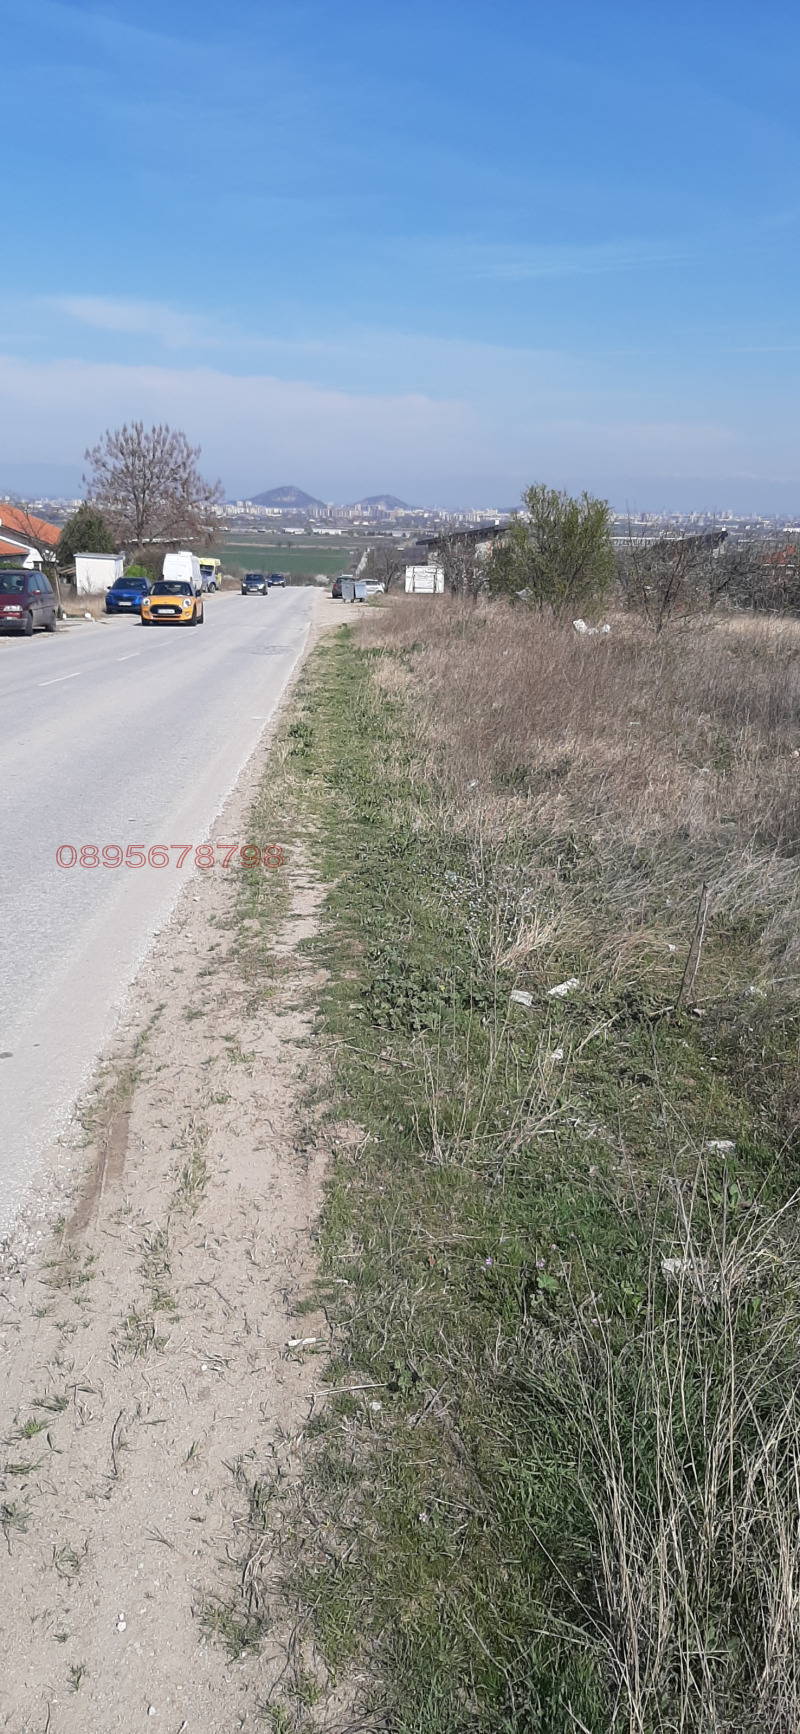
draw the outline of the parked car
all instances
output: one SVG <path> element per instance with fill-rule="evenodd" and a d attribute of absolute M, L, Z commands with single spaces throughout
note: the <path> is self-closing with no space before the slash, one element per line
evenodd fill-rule
<path fill-rule="evenodd" d="M 276 587 L 285 587 L 286 581 L 284 574 L 272 573 L 267 577 L 267 584 L 269 588 Z"/>
<path fill-rule="evenodd" d="M 199 563 L 203 589 L 213 593 L 221 586 L 222 578 L 221 563 L 220 558 L 201 557 Z"/>
<path fill-rule="evenodd" d="M 107 613 L 130 612 L 141 612 L 142 597 L 149 594 L 151 589 L 150 579 L 143 575 L 127 575 L 116 579 L 106 594 L 105 606 Z"/>
<path fill-rule="evenodd" d="M 52 632 L 56 626 L 56 600 L 48 579 L 39 571 L 20 568 L 0 568 L 0 625 L 30 636 L 38 626 Z"/>
<path fill-rule="evenodd" d="M 342 599 L 342 577 L 338 576 L 334 581 L 332 588 L 331 595 L 333 599 Z"/>
<path fill-rule="evenodd" d="M 142 598 L 141 609 L 141 622 L 144 627 L 154 624 L 180 624 L 194 626 L 204 623 L 204 609 L 202 595 L 198 596 L 189 580 L 162 579 L 156 581 L 148 595 Z"/>
<path fill-rule="evenodd" d="M 261 572 L 247 572 L 244 577 L 241 587 L 242 594 L 261 593 L 266 595 L 268 590 L 268 582 L 266 576 Z"/>
<path fill-rule="evenodd" d="M 366 597 L 379 594 L 385 594 L 385 586 L 384 582 L 374 579 L 367 579 L 365 582 Z"/>

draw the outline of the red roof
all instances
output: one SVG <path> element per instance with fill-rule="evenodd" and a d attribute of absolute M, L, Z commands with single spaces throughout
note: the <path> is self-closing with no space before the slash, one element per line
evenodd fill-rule
<path fill-rule="evenodd" d="M 60 537 L 60 529 L 35 516 L 23 509 L 0 500 L 0 525 L 12 534 L 28 541 L 35 539 L 55 547 Z"/>
<path fill-rule="evenodd" d="M 10 543 L 0 539 L 0 557 L 17 556 L 22 563 L 28 550 L 20 547 L 18 543 Z"/>

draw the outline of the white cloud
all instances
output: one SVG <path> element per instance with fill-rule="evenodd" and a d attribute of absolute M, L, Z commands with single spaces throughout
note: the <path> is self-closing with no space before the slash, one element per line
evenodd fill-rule
<path fill-rule="evenodd" d="M 414 499 L 468 499 L 478 486 L 506 504 L 530 478 L 579 484 L 623 499 L 638 477 L 785 476 L 796 454 L 788 450 L 785 433 L 740 432 L 737 417 L 712 420 L 705 413 L 652 417 L 638 414 L 638 396 L 588 383 L 581 391 L 573 359 L 564 358 L 559 390 L 557 357 L 528 357 L 530 368 L 520 386 L 513 387 L 514 355 L 500 351 L 494 373 L 487 354 L 479 383 L 467 365 L 459 372 L 471 395 L 349 391 L 252 372 L 243 377 L 206 366 L 180 367 L 59 360 L 43 364 L 0 356 L 0 466 L 18 462 L 80 465 L 85 448 L 94 444 L 105 428 L 138 419 L 181 427 L 202 449 L 204 471 L 221 476 L 231 493 L 293 480 L 328 498 L 350 498 L 385 487 Z"/>
<path fill-rule="evenodd" d="M 105 427 L 132 420 L 169 421 L 202 445 L 204 467 L 234 480 L 238 475 L 342 474 L 381 471 L 389 476 L 410 466 L 440 470 L 444 452 L 457 468 L 472 467 L 480 450 L 480 423 L 473 406 L 452 400 L 436 401 L 421 394 L 361 396 L 258 375 L 243 378 L 205 368 L 180 369 L 62 361 L 36 364 L 0 356 L 0 463 L 23 457 L 51 462 L 79 459 L 86 447 L 94 443 Z"/>
<path fill-rule="evenodd" d="M 165 304 L 139 301 L 125 301 L 101 296 L 74 296 L 54 299 L 48 304 L 73 319 L 94 329 L 113 333 L 154 337 L 170 348 L 203 347 L 221 342 L 221 335 L 213 331 L 210 321 L 201 316 L 174 309 Z"/>

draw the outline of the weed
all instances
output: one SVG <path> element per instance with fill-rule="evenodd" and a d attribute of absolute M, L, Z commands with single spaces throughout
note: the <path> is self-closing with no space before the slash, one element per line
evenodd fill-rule
<path fill-rule="evenodd" d="M 144 1315 L 135 1306 L 125 1318 L 123 1326 L 123 1349 L 135 1358 L 143 1358 L 153 1349 L 160 1351 L 166 1346 L 166 1338 L 158 1335 L 155 1320 L 152 1315 Z"/>
<path fill-rule="evenodd" d="M 68 1407 L 69 1397 L 63 1393 L 51 1393 L 32 1400 L 32 1407 L 54 1414 L 62 1413 Z"/>
<path fill-rule="evenodd" d="M 182 1140 L 186 1158 L 178 1168 L 175 1201 L 178 1207 L 187 1210 L 192 1214 L 196 1212 L 207 1190 L 209 1171 L 206 1151 L 209 1135 L 209 1126 L 203 1121 L 193 1117 Z"/>
<path fill-rule="evenodd" d="M 168 1231 L 165 1227 L 145 1236 L 143 1247 L 143 1256 L 140 1268 L 144 1280 L 150 1292 L 150 1300 L 153 1312 L 176 1313 L 176 1304 L 167 1284 L 171 1274 L 169 1251 Z"/>
<path fill-rule="evenodd" d="M 66 1544 L 53 1548 L 53 1564 L 58 1575 L 71 1582 L 80 1574 L 88 1549 L 88 1542 L 82 1552 L 78 1553 Z"/>
<path fill-rule="evenodd" d="M 28 1440 L 34 1437 L 40 1433 L 47 1430 L 48 1424 L 46 1421 L 42 1421 L 31 1418 L 23 1424 L 20 1428 L 16 1430 L 13 1436 L 15 1439 Z"/>
<path fill-rule="evenodd" d="M 68 1672 L 68 1677 L 70 1690 L 75 1693 L 79 1692 L 84 1679 L 88 1676 L 88 1669 L 85 1663 L 70 1665 Z"/>
<path fill-rule="evenodd" d="M 237 1660 L 249 1653 L 258 1654 L 264 1633 L 262 1622 L 241 1611 L 238 1606 L 219 1599 L 206 1601 L 201 1610 L 201 1623 L 206 1632 L 222 1643 L 232 1660 Z"/>
<path fill-rule="evenodd" d="M 0 1527 L 3 1531 L 10 1553 L 12 1535 L 24 1533 L 28 1527 L 29 1514 L 28 1508 L 21 1505 L 17 1501 L 3 1500 L 0 1504 Z"/>

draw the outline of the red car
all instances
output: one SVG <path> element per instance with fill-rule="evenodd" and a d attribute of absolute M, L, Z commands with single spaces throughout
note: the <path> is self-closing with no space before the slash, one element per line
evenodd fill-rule
<path fill-rule="evenodd" d="M 52 632 L 56 627 L 56 600 L 48 580 L 40 571 L 21 569 L 0 568 L 0 627 L 11 628 L 29 637 L 37 626 Z"/>

